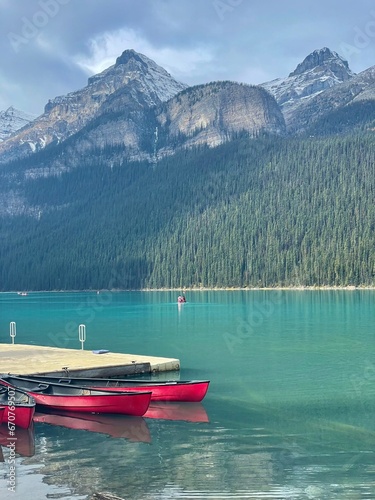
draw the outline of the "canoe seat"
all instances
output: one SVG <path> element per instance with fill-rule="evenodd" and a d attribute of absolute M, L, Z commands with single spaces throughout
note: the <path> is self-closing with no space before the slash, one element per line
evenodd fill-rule
<path fill-rule="evenodd" d="M 39 385 L 33 388 L 27 390 L 30 392 L 47 393 L 51 393 L 51 389 L 50 385 L 41 383 L 42 384 L 37 384 Z"/>

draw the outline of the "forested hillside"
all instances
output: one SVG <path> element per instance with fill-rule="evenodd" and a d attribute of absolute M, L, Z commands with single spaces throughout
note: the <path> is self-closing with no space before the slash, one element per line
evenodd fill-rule
<path fill-rule="evenodd" d="M 329 113 L 316 121 L 309 129 L 307 135 L 314 135 L 325 136 L 335 134 L 353 134 L 354 131 L 362 133 L 371 130 L 373 131 L 375 126 L 375 100 L 361 100 L 342 107 L 340 107 L 334 111 Z"/>
<path fill-rule="evenodd" d="M 1 219 L 0 262 L 0 290 L 106 289 L 129 289 L 171 287 L 240 287 L 338 285 L 374 285 L 375 211 L 375 139 L 371 131 L 350 136 L 312 137 L 301 139 L 263 138 L 253 139 L 241 138 L 212 149 L 206 147 L 178 153 L 153 167 L 146 163 L 121 163 L 121 149 L 108 147 L 94 157 L 84 159 L 78 167 L 57 177 L 35 178 L 24 183 L 27 203 L 36 207 L 34 216 L 5 217 Z M 44 158 L 36 155 L 33 160 L 36 167 Z M 26 164 L 19 164 L 20 172 Z"/>

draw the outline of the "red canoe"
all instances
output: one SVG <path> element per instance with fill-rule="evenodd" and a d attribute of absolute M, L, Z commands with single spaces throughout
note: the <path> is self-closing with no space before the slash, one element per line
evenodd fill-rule
<path fill-rule="evenodd" d="M 151 392 L 132 392 L 126 391 L 116 392 L 105 390 L 98 390 L 87 387 L 77 386 L 71 386 L 67 384 L 57 383 L 43 383 L 24 377 L 3 376 L 2 381 L 26 392 L 35 399 L 36 404 L 51 409 L 79 412 L 114 414 L 121 414 L 138 416 L 142 416 L 147 410 L 151 399 Z"/>
<path fill-rule="evenodd" d="M 14 425 L 26 429 L 31 425 L 33 416 L 34 415 L 36 402 L 30 395 L 25 392 L 14 387 L 9 387 L 8 384 L 3 384 L 0 378 L 0 406 L 4 408 L 2 419 L 2 422 L 10 426 L 9 430 L 12 431 L 11 426 Z"/>
<path fill-rule="evenodd" d="M 0 423 L 1 425 L 3 421 L 3 417 L 5 410 L 5 406 L 0 406 Z"/>
<path fill-rule="evenodd" d="M 34 422 L 60 426 L 67 428 L 105 434 L 115 438 L 123 438 L 133 442 L 138 442 L 151 443 L 151 436 L 146 422 L 142 417 L 115 415 L 105 415 L 71 412 L 61 412 L 52 411 L 47 413 L 36 412 L 34 416 Z"/>
<path fill-rule="evenodd" d="M 81 378 L 62 377 L 44 376 L 34 376 L 28 377 L 34 380 L 38 383 L 46 383 L 44 384 L 57 383 L 68 384 L 71 386 L 81 386 L 110 391 L 121 391 L 152 392 L 151 401 L 157 401 L 194 402 L 199 402 L 203 400 L 208 390 L 210 382 L 197 380 L 189 381 L 154 381 L 129 379 Z M 11 375 L 15 380 L 19 377 Z"/>

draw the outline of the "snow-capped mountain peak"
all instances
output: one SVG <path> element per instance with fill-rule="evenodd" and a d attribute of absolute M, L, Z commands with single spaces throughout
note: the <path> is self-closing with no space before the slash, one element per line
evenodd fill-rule
<path fill-rule="evenodd" d="M 188 86 L 174 79 L 169 73 L 147 57 L 132 50 L 125 50 L 117 59 L 116 63 L 102 72 L 89 78 L 87 86 L 79 90 L 49 100 L 45 106 L 44 113 L 28 126 L 23 128 L 17 136 L 13 136 L 0 144 L 0 154 L 3 161 L 23 157 L 43 148 L 52 142 L 61 142 L 80 130 L 91 120 L 100 116 L 104 112 L 124 110 L 130 100 L 132 104 L 138 104 L 141 108 L 155 106 L 167 100 Z"/>
<path fill-rule="evenodd" d="M 281 107 L 287 124 L 290 116 L 302 101 L 312 98 L 323 91 L 338 84 L 345 82 L 355 75 L 350 69 L 346 60 L 328 48 L 326 47 L 314 51 L 305 58 L 287 78 L 279 78 L 261 85 L 274 96 Z"/>
<path fill-rule="evenodd" d="M 288 77 L 296 76 L 300 74 L 308 72 L 310 70 L 315 70 L 324 66 L 329 67 L 332 72 L 337 75 L 338 78 L 342 78 L 344 80 L 348 79 L 348 75 L 353 76 L 353 74 L 349 68 L 347 61 L 338 54 L 326 47 L 321 49 L 315 50 L 304 59 Z"/>
<path fill-rule="evenodd" d="M 97 85 L 103 80 L 107 82 L 107 86 L 109 80 L 113 82 L 121 79 L 123 84 L 123 79 L 128 83 L 133 80 L 142 81 L 150 95 L 151 100 L 150 105 L 154 105 L 161 101 L 166 101 L 188 86 L 177 81 L 163 68 L 146 56 L 131 49 L 127 49 L 116 59 L 116 63 L 99 74 L 93 76 L 88 79 L 88 86 Z M 114 84 L 115 89 L 118 86 Z"/>

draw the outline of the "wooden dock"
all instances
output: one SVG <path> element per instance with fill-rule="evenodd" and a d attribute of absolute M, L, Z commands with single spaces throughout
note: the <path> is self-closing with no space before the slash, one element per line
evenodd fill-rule
<path fill-rule="evenodd" d="M 114 353 L 110 352 L 97 354 L 92 351 L 79 350 L 30 345 L 10 344 L 0 344 L 0 373 L 9 373 L 23 375 L 52 374 L 58 376 L 65 375 L 91 377 L 113 377 L 117 376 L 180 370 L 180 363 L 179 359 L 146 356 L 142 355 Z"/>

